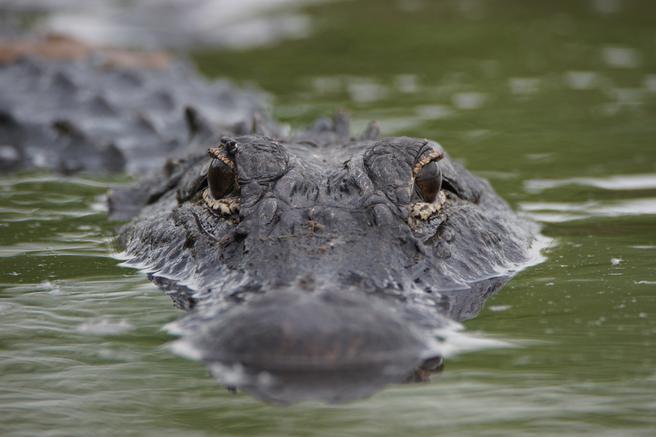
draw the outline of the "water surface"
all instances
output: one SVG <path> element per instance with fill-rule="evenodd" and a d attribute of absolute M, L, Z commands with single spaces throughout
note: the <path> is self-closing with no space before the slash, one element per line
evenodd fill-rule
<path fill-rule="evenodd" d="M 487 178 L 514 207 L 543 225 L 543 233 L 554 240 L 546 262 L 523 271 L 489 302 L 478 318 L 465 323 L 466 329 L 516 346 L 475 351 L 449 359 L 445 372 L 428 384 L 392 387 L 367 400 L 340 406 L 306 404 L 289 408 L 265 405 L 244 395 L 232 395 L 215 386 L 203 365 L 174 356 L 165 346 L 172 338 L 160 329 L 181 314 L 141 273 L 120 266 L 110 251 L 114 225 L 105 220 L 102 196 L 109 181 L 85 176 L 67 179 L 39 174 L 1 177 L 0 189 L 0 433 L 12 435 L 73 435 L 125 433 L 139 435 L 417 435 L 552 435 L 557 434 L 654 435 L 656 423 L 656 111 L 656 5 L 638 1 L 386 1 L 363 0 L 322 3 L 300 8 L 313 22 L 308 37 L 246 51 L 196 51 L 192 57 L 205 73 L 255 84 L 274 94 L 274 114 L 295 129 L 338 108 L 349 109 L 357 130 L 372 118 L 380 121 L 384 134 L 434 138 L 471 170 Z"/>

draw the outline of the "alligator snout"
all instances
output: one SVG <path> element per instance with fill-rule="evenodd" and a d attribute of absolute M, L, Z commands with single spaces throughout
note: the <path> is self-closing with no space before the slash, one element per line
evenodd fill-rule
<path fill-rule="evenodd" d="M 402 382 L 425 362 L 436 355 L 434 340 L 412 326 L 392 307 L 377 297 L 367 297 L 360 291 L 307 291 L 298 289 L 271 290 L 259 299 L 233 309 L 201 327 L 200 331 L 181 341 L 189 342 L 197 357 L 208 363 L 214 374 L 226 385 L 240 387 L 261 398 L 282 402 L 294 402 L 305 399 L 322 399 L 329 402 L 346 400 L 367 396 L 389 383 Z"/>

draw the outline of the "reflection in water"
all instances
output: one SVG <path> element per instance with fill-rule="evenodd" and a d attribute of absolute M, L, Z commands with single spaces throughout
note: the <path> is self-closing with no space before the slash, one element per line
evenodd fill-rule
<path fill-rule="evenodd" d="M 637 68 L 640 64 L 640 58 L 638 53 L 635 49 L 624 47 L 611 47 L 604 47 L 602 51 L 604 61 L 611 67 L 620 68 Z"/>
<path fill-rule="evenodd" d="M 592 187 L 607 190 L 643 190 L 656 189 L 656 174 L 636 174 L 634 175 L 624 175 L 610 176 L 602 178 L 581 177 L 561 179 L 535 179 L 526 181 L 524 185 L 527 191 L 534 193 L 539 193 L 543 191 L 573 185 Z"/>
<path fill-rule="evenodd" d="M 559 190 L 563 192 L 583 187 L 598 190 L 597 199 L 575 202 L 546 202 L 542 201 L 522 202 L 520 206 L 531 218 L 547 223 L 560 223 L 591 218 L 652 215 L 656 215 L 656 198 L 641 196 L 637 198 L 617 200 L 616 198 L 606 199 L 604 195 L 616 192 L 632 192 L 637 195 L 656 189 L 656 175 L 650 174 L 638 174 L 634 175 L 619 175 L 602 178 L 583 177 L 559 179 L 537 179 L 525 181 L 524 186 L 528 192 L 540 194 L 540 193 Z"/>
<path fill-rule="evenodd" d="M 536 220 L 544 222 L 554 223 L 586 219 L 593 217 L 606 217 L 652 215 L 656 215 L 656 198 L 649 198 L 647 199 L 638 199 L 622 201 L 606 202 L 602 203 L 598 202 L 566 203 L 547 203 L 541 202 L 525 203 L 521 204 L 522 210 L 527 212 L 530 217 Z"/>
<path fill-rule="evenodd" d="M 368 397 L 390 384 L 406 382 L 428 382 L 432 373 L 442 371 L 445 358 L 467 351 L 510 346 L 506 342 L 484 338 L 462 332 L 462 325 L 453 321 L 471 319 L 479 313 L 485 301 L 503 286 L 511 277 L 503 276 L 471 284 L 470 288 L 444 292 L 439 299 L 438 310 L 409 302 L 399 306 L 395 300 L 381 301 L 379 297 L 363 295 L 357 290 L 346 292 L 309 293 L 298 290 L 276 290 L 262 298 L 223 310 L 206 309 L 211 315 L 194 314 L 188 318 L 192 323 L 181 322 L 170 325 L 169 329 L 183 337 L 172 345 L 172 350 L 185 357 L 205 362 L 216 379 L 226 387 L 243 390 L 260 399 L 286 404 L 309 400 L 337 403 Z M 406 320 L 399 324 L 398 313 Z"/>
<path fill-rule="evenodd" d="M 569 71 L 565 73 L 565 82 L 567 86 L 574 90 L 589 90 L 597 86 L 599 79 L 597 73 L 589 71 Z"/>

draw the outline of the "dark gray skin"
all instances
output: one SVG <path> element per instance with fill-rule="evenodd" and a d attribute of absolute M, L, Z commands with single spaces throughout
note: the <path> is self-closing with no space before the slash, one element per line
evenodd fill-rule
<path fill-rule="evenodd" d="M 527 262 L 538 229 L 516 215 L 488 184 L 451 160 L 436 142 L 404 137 L 379 139 L 375 124 L 359 139 L 350 138 L 347 120 L 339 115 L 334 122 L 321 120 L 311 129 L 287 140 L 257 135 L 223 137 L 209 155 L 203 150 L 168 163 L 161 172 L 129 188 L 116 189 L 110 196 L 110 212 L 123 220 L 140 211 L 120 232 L 117 243 L 133 263 L 149 271 L 152 279 L 190 313 L 175 325 L 182 338 L 175 347 L 179 352 L 204 361 L 225 384 L 241 387 L 258 397 L 283 403 L 311 399 L 335 402 L 367 396 L 389 383 L 424 378 L 426 372 L 439 366 L 441 353 L 436 337 L 456 321 L 474 317 L 488 297 L 507 281 L 513 271 Z M 446 202 L 428 218 L 411 217 L 422 200 L 415 182 L 418 167 L 435 159 L 443 176 L 442 192 Z M 216 198 L 206 195 L 208 166 L 218 156 L 235 167 L 235 185 L 222 201 L 240 207 L 223 213 L 216 209 Z"/>
<path fill-rule="evenodd" d="M 74 40 L 53 37 L 53 40 L 29 39 L 0 45 L 0 171 L 44 168 L 64 173 L 87 172 L 96 174 L 121 173 L 139 174 L 146 170 L 159 168 L 170 153 L 187 147 L 196 130 L 198 119 L 207 119 L 214 127 L 239 131 L 250 125 L 254 117 L 261 117 L 266 101 L 265 96 L 255 91 L 239 89 L 226 81 L 209 82 L 198 75 L 192 67 L 177 60 L 165 59 L 151 65 L 129 65 L 147 56 L 132 52 L 127 63 L 125 53 L 96 49 Z M 12 54 L 27 44 L 34 44 L 18 57 Z M 57 59 L 63 54 L 68 55 L 63 59 Z"/>

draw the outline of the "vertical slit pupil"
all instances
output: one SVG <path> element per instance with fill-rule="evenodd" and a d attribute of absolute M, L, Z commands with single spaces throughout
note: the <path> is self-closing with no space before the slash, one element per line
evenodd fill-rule
<path fill-rule="evenodd" d="M 218 200 L 224 197 L 232 191 L 234 187 L 234 178 L 235 176 L 233 168 L 221 160 L 216 158 L 211 161 L 208 171 L 208 184 L 212 197 Z"/>
<path fill-rule="evenodd" d="M 416 190 L 421 198 L 426 202 L 430 203 L 434 202 L 441 188 L 442 180 L 442 174 L 437 162 L 431 162 L 423 167 L 417 175 L 415 179 L 415 184 Z"/>

